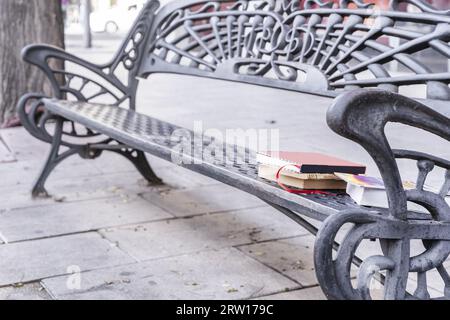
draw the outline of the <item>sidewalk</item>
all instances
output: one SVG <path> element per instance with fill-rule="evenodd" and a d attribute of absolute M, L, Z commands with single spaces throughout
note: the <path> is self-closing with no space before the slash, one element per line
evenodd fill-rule
<path fill-rule="evenodd" d="M 149 158 L 155 170 L 166 184 L 158 188 L 149 187 L 127 161 L 115 155 L 106 154 L 96 161 L 86 161 L 75 157 L 62 164 L 49 179 L 48 188 L 53 197 L 49 199 L 31 200 L 29 189 L 44 160 L 48 146 L 33 139 L 21 128 L 0 131 L 2 137 L 16 159 L 0 165 L 0 271 L 0 299 L 324 299 L 318 286 L 312 262 L 314 239 L 303 229 L 256 198 L 158 159 Z M 210 80 L 156 75 L 142 84 L 146 89 L 139 92 L 139 111 L 189 127 L 201 119 L 207 128 L 280 128 L 284 148 L 325 152 L 333 145 L 333 154 L 369 164 L 371 174 L 376 172 L 372 161 L 362 149 L 332 133 L 325 124 L 326 105 L 320 107 L 304 106 L 295 93 L 248 86 Z M 97 41 L 93 50 L 87 51 L 78 46 L 77 38 L 68 40 L 68 50 L 97 62 L 106 61 L 118 43 L 105 39 Z M 430 145 L 430 137 L 416 134 L 412 142 L 425 150 L 443 150 L 443 142 Z M 405 128 L 393 127 L 389 131 L 399 136 L 393 143 L 399 143 L 411 136 Z M 362 255 L 373 254 L 369 247 Z M 440 290 L 436 283 L 434 294 Z M 213 108 L 216 112 L 204 112 Z M 273 105 L 280 109 L 274 112 Z M 435 284 L 431 278 L 430 287 Z"/>

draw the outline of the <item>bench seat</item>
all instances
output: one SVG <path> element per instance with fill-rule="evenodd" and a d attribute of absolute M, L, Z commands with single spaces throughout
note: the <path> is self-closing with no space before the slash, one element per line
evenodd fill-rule
<path fill-rule="evenodd" d="M 235 146 L 226 146 L 227 150 L 232 150 L 237 155 L 234 162 L 209 159 L 203 159 L 199 165 L 194 159 L 201 160 L 201 156 L 197 155 L 181 164 L 185 168 L 215 179 L 249 193 L 263 200 L 316 220 L 323 221 L 330 215 L 347 210 L 355 209 L 375 211 L 384 215 L 388 215 L 388 211 L 380 208 L 365 209 L 356 204 L 345 192 L 339 191 L 330 192 L 330 195 L 300 195 L 289 193 L 282 189 L 275 183 L 259 178 L 255 157 L 255 152 Z M 134 111 L 107 105 L 52 99 L 43 99 L 47 110 L 54 114 L 83 125 L 92 130 L 112 138 L 128 146 L 168 161 L 172 161 L 173 148 L 180 143 L 181 139 L 174 139 L 173 133 L 180 129 L 194 137 L 194 132 L 169 123 Z M 430 215 L 414 212 L 409 212 L 409 219 L 430 220 Z M 214 143 L 213 139 L 203 137 L 204 145 Z"/>

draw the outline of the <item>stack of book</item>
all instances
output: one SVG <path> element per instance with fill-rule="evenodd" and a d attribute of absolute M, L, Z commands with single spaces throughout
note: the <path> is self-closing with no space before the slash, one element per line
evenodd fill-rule
<path fill-rule="evenodd" d="M 384 183 L 382 179 L 365 175 L 366 167 L 361 165 L 326 155 L 317 153 L 291 152 L 262 152 L 257 154 L 257 159 L 259 166 L 258 176 L 261 178 L 278 183 L 282 188 L 290 192 L 297 193 L 320 193 L 324 190 L 344 190 L 358 205 L 371 207 L 388 208 L 388 198 L 386 192 Z M 421 212 L 426 212 L 423 207 L 408 202 L 408 209 Z M 412 182 L 407 181 L 403 183 L 403 188 L 406 190 L 416 189 L 416 185 Z M 438 192 L 431 187 L 425 185 L 424 190 L 435 193 Z M 445 199 L 450 205 L 450 194 Z"/>
<path fill-rule="evenodd" d="M 257 159 L 259 166 L 258 175 L 262 178 L 271 181 L 276 182 L 285 189 L 292 188 L 299 190 L 346 190 L 348 184 L 334 173 L 364 174 L 366 170 L 364 166 L 334 157 L 318 153 L 292 152 L 278 151 L 280 152 L 261 152 L 257 154 Z"/>

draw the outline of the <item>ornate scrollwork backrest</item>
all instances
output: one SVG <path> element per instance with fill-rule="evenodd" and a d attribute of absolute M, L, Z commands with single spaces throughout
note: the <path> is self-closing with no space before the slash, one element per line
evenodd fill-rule
<path fill-rule="evenodd" d="M 450 190 L 450 162 L 432 155 L 406 150 L 392 150 L 386 137 L 385 130 L 386 125 L 391 122 L 401 123 L 424 130 L 450 141 L 450 119 L 416 101 L 400 95 L 380 90 L 363 90 L 359 89 L 345 94 L 336 99 L 333 105 L 329 110 L 327 116 L 327 121 L 330 128 L 340 135 L 356 142 L 366 149 L 374 160 L 385 182 L 391 215 L 397 218 L 406 219 L 407 201 L 415 202 L 424 207 L 429 211 L 435 220 L 444 221 L 450 221 L 450 207 L 446 204 L 445 199 Z M 419 173 L 416 190 L 404 191 L 396 159 L 410 159 L 418 162 Z M 424 184 L 428 174 L 432 171 L 435 166 L 447 170 L 444 184 L 437 195 L 424 189 Z"/>
<path fill-rule="evenodd" d="M 152 29 L 151 36 L 139 74 L 145 77 L 152 73 L 169 72 L 224 79 L 300 91 L 309 91 L 333 96 L 344 90 L 359 88 L 379 88 L 397 92 L 404 86 L 426 84 L 428 98 L 450 100 L 450 72 L 433 70 L 421 61 L 420 55 L 429 51 L 445 60 L 450 58 L 450 10 L 438 10 L 421 0 L 391 0 L 390 9 L 382 9 L 359 0 L 342 0 L 336 5 L 334 1 L 306 0 L 300 8 L 300 0 L 243 0 L 235 1 L 180 0 L 170 3 L 159 11 Z M 398 11 L 406 3 L 414 12 Z M 400 66 L 400 71 L 390 71 L 395 63 Z"/>

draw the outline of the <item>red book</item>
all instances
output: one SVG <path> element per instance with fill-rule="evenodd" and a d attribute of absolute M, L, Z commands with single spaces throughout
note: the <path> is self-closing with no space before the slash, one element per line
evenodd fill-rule
<path fill-rule="evenodd" d="M 287 166 L 291 168 L 297 168 L 299 173 L 309 174 L 313 173 L 322 174 L 345 173 L 358 175 L 366 173 L 366 167 L 362 165 L 330 156 L 318 153 L 294 152 L 278 151 L 280 152 L 267 151 L 269 152 L 261 152 L 257 154 L 257 159 L 258 163 L 273 166 L 280 168 Z"/>

